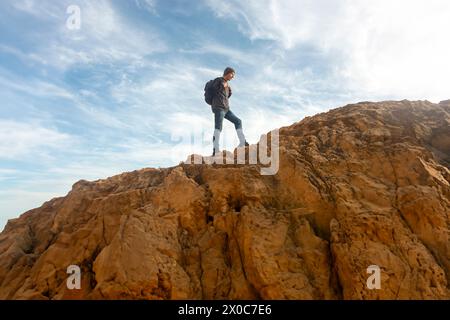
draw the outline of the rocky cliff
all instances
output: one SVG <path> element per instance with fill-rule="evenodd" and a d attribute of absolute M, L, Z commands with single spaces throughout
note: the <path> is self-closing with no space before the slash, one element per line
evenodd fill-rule
<path fill-rule="evenodd" d="M 259 165 L 182 164 L 164 169 L 143 169 L 92 182 L 78 181 L 67 196 L 46 202 L 42 207 L 28 211 L 19 218 L 10 221 L 0 236 L 0 299 L 357 299 L 450 299 L 450 102 L 435 104 L 426 101 L 406 101 L 364 102 L 339 108 L 311 117 L 279 130 L 280 164 L 276 175 L 260 175 Z M 70 264 L 81 267 L 81 289 L 69 290 L 66 284 Z M 378 266 L 380 271 L 380 289 L 367 288 L 368 266 Z"/>

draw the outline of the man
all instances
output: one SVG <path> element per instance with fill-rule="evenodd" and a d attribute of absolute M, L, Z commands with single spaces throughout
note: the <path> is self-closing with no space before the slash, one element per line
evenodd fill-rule
<path fill-rule="evenodd" d="M 234 124 L 239 140 L 239 147 L 248 146 L 242 127 L 242 121 L 230 110 L 229 103 L 229 99 L 232 95 L 232 91 L 229 83 L 235 76 L 235 69 L 228 67 L 224 71 L 223 76 L 214 80 L 213 86 L 215 94 L 213 97 L 211 105 L 212 111 L 214 113 L 215 127 L 213 139 L 213 156 L 219 152 L 219 142 L 222 129 L 223 119 L 225 118 Z"/>

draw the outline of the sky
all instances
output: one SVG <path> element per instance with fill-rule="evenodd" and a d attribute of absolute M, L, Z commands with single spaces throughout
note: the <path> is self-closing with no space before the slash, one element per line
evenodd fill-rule
<path fill-rule="evenodd" d="M 353 102 L 409 99 L 436 102 L 449 99 L 450 49 L 448 34 L 450 27 L 450 1 L 444 0 L 279 0 L 240 1 L 236 0 L 95 0 L 5 0 L 0 2 L 0 231 L 8 220 L 53 198 L 66 195 L 78 180 L 95 180 L 147 167 L 172 167 L 193 153 L 208 154 L 212 153 L 213 114 L 202 98 L 205 82 L 221 75 L 226 66 L 236 69 L 236 77 L 230 84 L 233 89 L 230 108 L 241 120 L 249 143 L 256 143 L 261 135 L 273 129 L 289 125 L 309 116 Z M 233 125 L 225 120 L 222 137 L 224 148 L 232 151 L 238 142 Z"/>

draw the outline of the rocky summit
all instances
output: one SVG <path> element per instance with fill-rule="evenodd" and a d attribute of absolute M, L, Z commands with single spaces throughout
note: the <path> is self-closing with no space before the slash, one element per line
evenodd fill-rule
<path fill-rule="evenodd" d="M 175 167 L 158 169 L 147 168 L 92 182 L 78 181 L 65 197 L 55 198 L 9 222 L 0 236 L 0 299 L 450 299 L 450 102 L 403 101 L 353 103 L 279 129 L 279 169 L 274 175 L 261 175 L 261 164 L 191 164 L 184 161 Z"/>

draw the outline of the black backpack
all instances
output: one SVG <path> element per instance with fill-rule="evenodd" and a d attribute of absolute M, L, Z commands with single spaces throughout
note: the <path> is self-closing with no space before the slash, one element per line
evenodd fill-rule
<path fill-rule="evenodd" d="M 208 105 L 212 105 L 212 101 L 215 94 L 215 89 L 213 85 L 216 79 L 215 79 L 207 82 L 204 89 L 204 95 L 205 101 Z"/>

